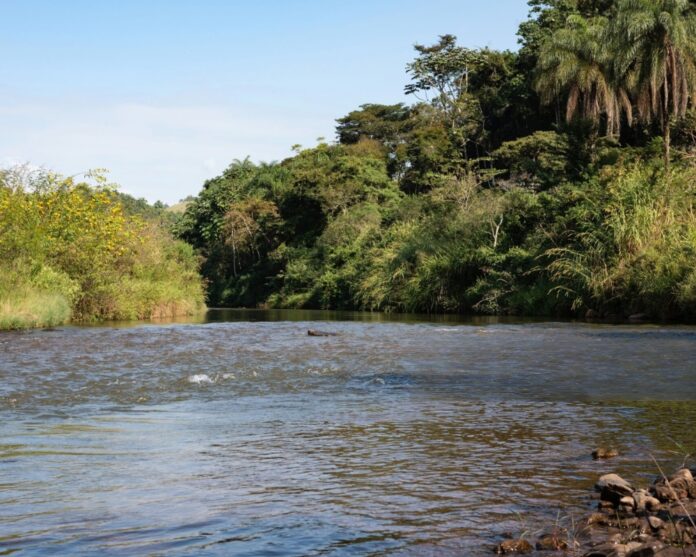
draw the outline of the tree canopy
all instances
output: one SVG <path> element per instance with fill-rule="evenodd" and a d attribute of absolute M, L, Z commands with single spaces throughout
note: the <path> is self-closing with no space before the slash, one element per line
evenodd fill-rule
<path fill-rule="evenodd" d="M 453 35 L 442 34 L 431 44 L 415 44 L 414 59 L 407 65 L 404 90 L 412 104 L 365 104 L 337 119 L 336 142 L 321 142 L 273 165 L 234 161 L 223 174 L 208 181 L 175 226 L 178 234 L 200 250 L 211 303 L 229 305 L 419 311 L 577 315 L 590 310 L 601 316 L 645 312 L 658 316 L 686 315 L 696 307 L 696 274 L 690 261 L 696 250 L 696 224 L 692 207 L 696 145 L 694 4 L 685 0 L 529 0 L 530 16 L 519 28 L 520 49 L 516 52 L 462 47 Z"/>

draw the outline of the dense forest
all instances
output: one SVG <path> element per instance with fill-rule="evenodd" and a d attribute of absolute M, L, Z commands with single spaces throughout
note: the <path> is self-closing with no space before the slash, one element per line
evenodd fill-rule
<path fill-rule="evenodd" d="M 625 316 L 641 312 L 653 318 L 685 318 L 696 310 L 696 167 L 693 162 L 696 144 L 696 3 L 685 0 L 530 0 L 530 18 L 520 26 L 518 52 L 463 48 L 452 35 L 443 35 L 433 45 L 416 45 L 414 59 L 407 65 L 405 90 L 413 104 L 365 104 L 337 120 L 336 141 L 296 150 L 296 155 L 279 163 L 261 164 L 236 159 L 221 175 L 206 182 L 175 227 L 176 234 L 200 251 L 211 305 L 503 314 Z"/>

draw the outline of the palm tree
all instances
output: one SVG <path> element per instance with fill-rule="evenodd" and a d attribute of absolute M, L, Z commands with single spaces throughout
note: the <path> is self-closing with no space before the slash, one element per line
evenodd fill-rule
<path fill-rule="evenodd" d="M 696 90 L 696 14 L 690 0 L 619 0 L 616 16 L 611 29 L 611 50 L 616 52 L 614 67 L 616 72 L 633 90 L 640 119 L 646 123 L 657 122 L 662 130 L 664 142 L 664 165 L 668 172 L 670 163 L 670 129 L 675 120 L 684 117 Z"/>
<path fill-rule="evenodd" d="M 625 89 L 617 85 L 611 74 L 611 57 L 606 45 L 606 35 L 609 21 L 603 17 L 587 19 L 579 15 L 570 15 L 566 21 L 566 25 L 552 34 L 542 46 L 537 67 L 538 75 L 535 86 L 541 97 L 542 101 L 548 104 L 562 95 L 566 95 L 566 120 L 570 121 L 577 116 L 588 119 L 598 126 L 604 116 L 606 123 L 606 136 L 619 136 L 622 112 L 626 112 L 629 121 L 632 121 L 632 105 Z"/>

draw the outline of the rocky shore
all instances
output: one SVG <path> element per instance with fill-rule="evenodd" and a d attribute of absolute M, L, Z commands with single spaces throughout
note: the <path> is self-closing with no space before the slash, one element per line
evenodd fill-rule
<path fill-rule="evenodd" d="M 497 546 L 497 554 L 561 555 L 573 555 L 585 557 L 696 557 L 696 489 L 695 470 L 684 468 L 669 476 L 662 475 L 647 489 L 635 487 L 615 473 L 601 476 L 595 486 L 599 496 L 596 510 L 571 527 L 562 527 L 558 525 L 534 539 L 523 539 L 506 540 Z"/>

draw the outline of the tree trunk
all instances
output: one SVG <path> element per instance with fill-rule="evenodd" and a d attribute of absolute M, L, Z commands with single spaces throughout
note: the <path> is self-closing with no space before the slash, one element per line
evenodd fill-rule
<path fill-rule="evenodd" d="M 663 136 L 664 150 L 664 165 L 666 174 L 670 174 L 670 161 L 671 157 L 670 153 L 671 143 L 671 128 L 669 119 L 666 119 L 664 126 Z"/>
<path fill-rule="evenodd" d="M 663 85 L 664 91 L 663 104 L 663 134 L 665 172 L 668 176 L 670 172 L 670 154 L 671 132 L 670 126 L 671 122 L 669 107 L 670 92 L 668 84 L 668 77 L 666 73 L 667 70 L 665 66 L 665 72 Z"/>

